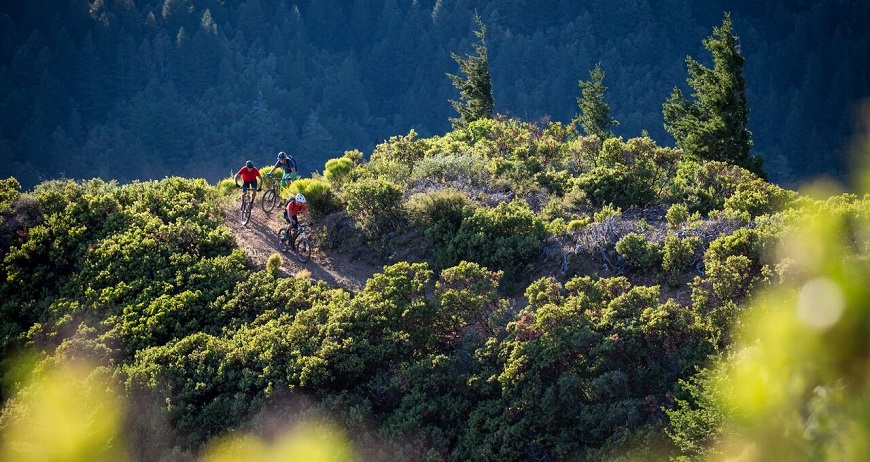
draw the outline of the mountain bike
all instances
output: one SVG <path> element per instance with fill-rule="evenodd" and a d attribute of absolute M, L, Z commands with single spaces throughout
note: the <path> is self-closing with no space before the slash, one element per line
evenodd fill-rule
<path fill-rule="evenodd" d="M 280 249 L 286 253 L 293 249 L 300 262 L 305 263 L 310 259 L 311 249 L 306 230 L 310 223 L 306 224 L 299 223 L 297 232 L 292 234 L 292 229 L 289 224 L 278 231 L 279 245 Z"/>
<path fill-rule="evenodd" d="M 250 220 L 250 217 L 253 204 L 251 197 L 250 188 L 241 188 L 242 190 L 240 213 L 240 221 L 243 226 L 247 224 Z"/>
<path fill-rule="evenodd" d="M 265 213 L 270 213 L 281 200 L 279 192 L 279 182 L 276 178 L 271 185 L 264 193 L 261 200 L 261 207 Z M 280 180 L 280 187 L 287 187 L 297 175 L 295 174 L 285 173 Z M 273 178 L 272 174 L 270 173 L 265 176 L 271 179 Z"/>

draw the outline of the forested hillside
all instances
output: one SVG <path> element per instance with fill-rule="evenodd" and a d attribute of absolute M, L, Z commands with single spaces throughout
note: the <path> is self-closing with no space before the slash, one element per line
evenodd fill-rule
<path fill-rule="evenodd" d="M 539 125 L 498 117 L 477 120 L 439 137 L 398 136 L 376 146 L 370 158 L 355 150 L 327 161 L 320 175 L 294 182 L 283 194 L 305 193 L 315 216 L 317 252 L 363 251 L 385 265 L 356 292 L 279 271 L 281 255 L 259 268 L 237 247 L 218 207 L 238 197 L 227 179 L 216 184 L 177 177 L 122 185 L 100 180 L 53 180 L 25 192 L 13 177 L 0 185 L 2 399 L 0 455 L 6 460 L 35 460 L 45 454 L 92 460 L 498 460 L 708 460 L 736 456 L 757 460 L 866 460 L 869 261 L 870 200 L 824 188 L 801 194 L 761 180 L 749 171 L 721 161 L 696 160 L 643 136 L 626 140 L 567 134 L 561 124 Z M 395 261 L 403 248 L 420 259 Z"/>
<path fill-rule="evenodd" d="M 627 140 L 648 133 L 660 146 L 674 145 L 663 128 L 662 105 L 675 86 L 686 89 L 686 56 L 700 57 L 700 42 L 729 10 L 746 64 L 747 94 L 756 153 L 763 155 L 771 179 L 786 186 L 822 173 L 843 177 L 847 167 L 844 142 L 852 130 L 851 103 L 868 95 L 870 58 L 867 28 L 869 10 L 861 0 L 740 2 L 672 0 L 553 2 L 450 0 L 381 1 L 369 0 L 258 0 L 236 1 L 200 0 L 35 0 L 2 2 L 0 12 L 0 177 L 15 176 L 27 188 L 45 179 L 98 177 L 126 182 L 176 175 L 217 180 L 249 158 L 265 165 L 280 149 L 297 154 L 305 171 L 319 170 L 326 160 L 354 148 L 368 155 L 381 141 L 413 130 L 425 137 L 447 133 L 456 92 L 445 74 L 458 72 L 450 54 L 471 52 L 475 10 L 486 23 L 496 112 L 529 121 L 571 121 L 577 113 L 578 83 L 600 62 L 618 134 Z"/>

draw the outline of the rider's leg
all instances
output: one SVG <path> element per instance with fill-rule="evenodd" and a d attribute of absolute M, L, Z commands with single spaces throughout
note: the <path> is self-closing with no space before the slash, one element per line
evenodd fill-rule
<path fill-rule="evenodd" d="M 295 241 L 298 234 L 298 218 L 296 215 L 292 215 L 291 218 L 290 228 L 291 234 L 289 240 L 290 240 L 291 248 L 295 249 Z"/>

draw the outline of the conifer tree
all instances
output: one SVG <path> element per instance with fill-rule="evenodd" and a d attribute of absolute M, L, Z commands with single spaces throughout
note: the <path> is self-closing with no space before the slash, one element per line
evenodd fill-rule
<path fill-rule="evenodd" d="M 460 92 L 460 101 L 451 100 L 452 107 L 459 113 L 459 118 L 451 118 L 450 121 L 454 129 L 466 127 L 470 122 L 484 118 L 491 118 L 494 110 L 494 99 L 492 93 L 492 84 L 488 66 L 487 49 L 485 41 L 486 28 L 479 15 L 475 15 L 475 20 L 479 28 L 475 33 L 480 43 L 473 44 L 476 55 L 466 55 L 465 59 L 454 53 L 450 54 L 458 64 L 463 77 L 447 73 L 453 84 Z"/>
<path fill-rule="evenodd" d="M 587 135 L 597 134 L 602 140 L 614 137 L 608 127 L 619 125 L 618 121 L 610 117 L 610 107 L 604 100 L 604 94 L 607 88 L 603 85 L 604 73 L 599 62 L 594 69 L 589 72 L 590 81 L 578 80 L 582 96 L 577 101 L 580 111 L 575 119 L 575 123 L 579 124 Z"/>
<path fill-rule="evenodd" d="M 751 132 L 747 128 L 749 111 L 745 91 L 746 83 L 743 74 L 744 59 L 741 53 L 738 38 L 733 34 L 730 14 L 726 13 L 721 27 L 714 27 L 713 35 L 703 41 L 704 46 L 713 55 L 713 69 L 705 67 L 690 56 L 686 58 L 689 75 L 687 82 L 694 91 L 692 101 L 685 98 L 679 88 L 675 87 L 671 95 L 663 106 L 665 128 L 675 139 L 677 146 L 683 149 L 689 158 L 718 160 L 738 165 L 764 177 L 761 157 L 750 154 L 753 144 Z"/>

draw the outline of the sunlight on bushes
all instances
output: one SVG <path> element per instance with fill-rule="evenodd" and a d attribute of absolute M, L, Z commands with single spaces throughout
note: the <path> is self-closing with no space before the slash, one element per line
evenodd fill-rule
<path fill-rule="evenodd" d="M 283 263 L 283 259 L 280 254 L 276 253 L 272 253 L 268 259 L 266 265 L 266 270 L 273 275 L 277 275 Z"/>
<path fill-rule="evenodd" d="M 311 271 L 307 269 L 301 269 L 295 273 L 294 278 L 302 280 L 307 280 L 311 279 L 312 275 Z"/>
<path fill-rule="evenodd" d="M 0 461 L 97 461 L 116 462 L 130 459 L 123 437 L 124 406 L 120 397 L 108 384 L 110 378 L 103 376 L 102 369 L 93 369 L 88 364 L 77 363 L 59 367 L 48 367 L 46 371 L 33 371 L 16 396 L 10 398 L 0 419 L 1 438 L 0 443 Z M 330 423 L 310 421 L 299 425 L 270 442 L 249 434 L 236 433 L 216 440 L 205 447 L 199 460 L 207 462 L 238 461 L 276 461 L 337 462 L 354 460 L 352 448 L 342 430 Z"/>
<path fill-rule="evenodd" d="M 223 438 L 207 447 L 201 460 L 205 462 L 229 462 L 243 460 L 248 461 L 265 462 L 276 461 L 339 462 L 354 460 L 354 456 L 346 437 L 340 429 L 328 424 L 308 422 L 270 443 L 251 435 L 234 435 Z"/>
<path fill-rule="evenodd" d="M 804 208 L 787 213 L 795 231 L 779 245 L 778 259 L 791 261 L 795 277 L 758 295 L 743 320 L 742 336 L 730 360 L 722 365 L 716 393 L 728 415 L 723 429 L 724 435 L 714 452 L 729 460 L 870 460 L 870 305 L 870 261 L 866 250 L 870 226 L 870 200 L 841 192 L 829 184 L 819 183 L 804 192 L 815 201 L 805 201 Z M 868 159 L 870 144 L 865 143 L 862 157 Z"/>
<path fill-rule="evenodd" d="M 93 461 L 119 461 L 128 459 L 121 436 L 122 405 L 118 397 L 106 384 L 106 379 L 83 364 L 70 364 L 64 367 L 50 368 L 44 372 L 32 373 L 27 382 L 7 404 L 0 420 L 0 426 L 3 430 L 0 460 L 13 461 L 36 461 L 59 460 L 88 462 Z"/>
<path fill-rule="evenodd" d="M 232 178 L 226 178 L 221 180 L 217 183 L 216 188 L 220 196 L 224 196 L 233 195 L 237 193 L 237 188 Z"/>

